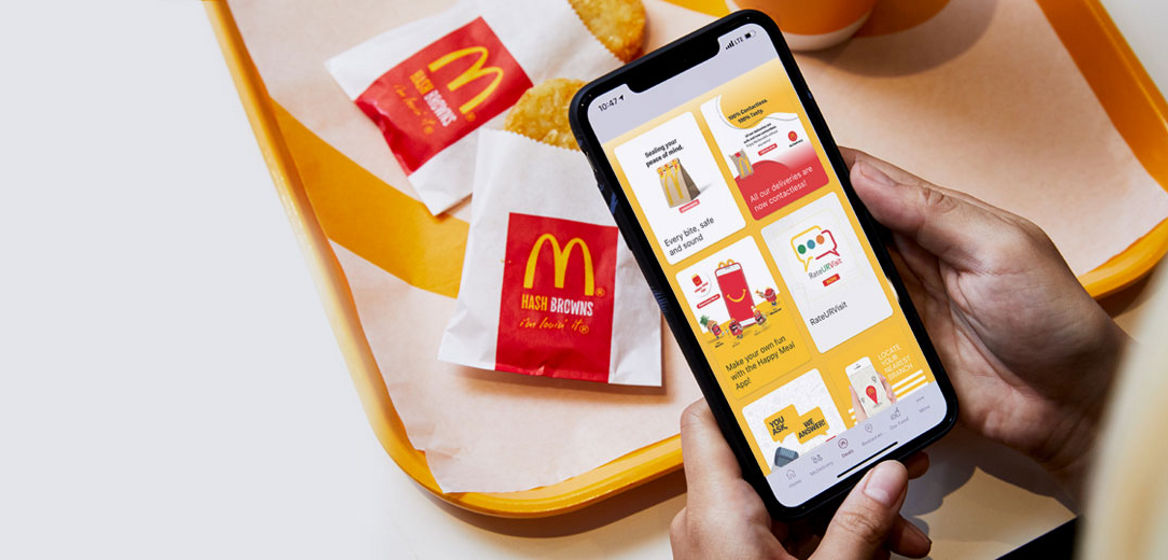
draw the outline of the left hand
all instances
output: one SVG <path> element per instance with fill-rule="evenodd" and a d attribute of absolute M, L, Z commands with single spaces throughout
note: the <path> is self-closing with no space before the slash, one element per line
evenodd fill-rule
<path fill-rule="evenodd" d="M 725 441 L 704 399 L 689 406 L 682 414 L 681 433 L 688 493 L 686 506 L 674 519 L 671 526 L 671 542 L 675 558 L 820 558 L 837 560 L 887 558 L 892 552 L 911 557 L 922 557 L 929 553 L 931 542 L 924 533 L 898 514 L 905 497 L 908 479 L 921 476 L 928 468 L 927 456 L 918 453 L 904 464 L 887 460 L 872 468 L 845 499 L 822 535 L 802 524 L 786 524 L 772 521 L 761 499 L 743 478 L 735 456 Z"/>

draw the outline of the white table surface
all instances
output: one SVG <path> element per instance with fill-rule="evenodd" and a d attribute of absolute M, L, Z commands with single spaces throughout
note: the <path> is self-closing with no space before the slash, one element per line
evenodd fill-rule
<path fill-rule="evenodd" d="M 200 3 L 188 0 L 124 0 L 120 2 L 47 1 L 14 3 L 0 20 L 0 41 L 6 74 L 0 97 L 0 441 L 0 558 L 116 557 L 121 558 L 611 557 L 658 558 L 669 555 L 667 523 L 685 503 L 678 474 L 579 514 L 538 522 L 513 522 L 464 514 L 427 496 L 387 458 L 368 424 Z M 1052 519 L 1068 515 L 1056 498 L 1041 496 L 1044 482 L 1018 475 L 1020 457 L 993 452 L 1001 461 L 975 465 L 958 460 L 937 465 L 913 495 L 944 496 L 944 504 L 918 499 L 913 513 L 934 532 L 939 557 L 991 554 L 1009 549 L 1034 515 Z M 1103 0 L 1162 90 L 1168 83 L 1168 41 L 1161 32 L 1168 5 L 1130 0 Z M 1147 293 L 1139 286 L 1105 302 L 1125 327 L 1133 328 Z M 1038 511 L 1011 511 L 1011 493 L 1035 494 Z M 948 456 L 944 446 L 989 446 L 972 436 L 958 434 L 933 455 Z M 999 519 L 994 526 L 955 523 L 958 514 Z M 999 495 L 999 511 L 969 511 Z"/>

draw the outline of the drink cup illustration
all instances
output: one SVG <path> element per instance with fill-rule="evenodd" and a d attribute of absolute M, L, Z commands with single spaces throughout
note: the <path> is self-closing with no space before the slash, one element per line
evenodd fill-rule
<path fill-rule="evenodd" d="M 755 318 L 754 311 L 754 300 L 741 265 L 732 260 L 719 263 L 719 267 L 714 271 L 721 294 L 730 317 L 735 321 L 743 325 L 748 325 L 754 322 Z"/>
<path fill-rule="evenodd" d="M 829 256 L 840 257 L 837 244 L 833 233 L 829 230 L 817 226 L 813 226 L 791 238 L 791 247 L 799 261 L 803 264 L 805 271 L 809 270 L 814 262 Z"/>

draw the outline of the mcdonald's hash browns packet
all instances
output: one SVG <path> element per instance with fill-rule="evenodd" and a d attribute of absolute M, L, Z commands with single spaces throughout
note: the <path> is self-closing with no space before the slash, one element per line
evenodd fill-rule
<path fill-rule="evenodd" d="M 436 216 L 470 195 L 478 131 L 487 128 L 499 128 L 505 111 L 531 86 L 554 76 L 588 81 L 619 66 L 620 62 L 591 32 L 566 0 L 463 0 L 439 14 L 391 29 L 327 61 L 328 69 L 341 88 L 378 127 L 425 206 Z"/>
<path fill-rule="evenodd" d="M 470 225 L 456 310 L 444 332 L 439 351 L 440 360 L 475 367 L 523 374 L 627 385 L 661 386 L 661 341 L 659 308 L 597 190 L 591 169 L 582 153 L 545 144 L 511 132 L 484 129 L 478 149 Z"/>

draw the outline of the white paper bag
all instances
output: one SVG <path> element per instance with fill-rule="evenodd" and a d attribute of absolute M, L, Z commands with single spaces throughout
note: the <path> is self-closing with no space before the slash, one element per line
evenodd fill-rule
<path fill-rule="evenodd" d="M 591 170 L 582 152 L 553 147 L 507 131 L 485 130 L 480 132 L 469 232 L 456 310 L 444 333 L 439 351 L 440 360 L 481 368 L 533 375 L 630 385 L 661 386 L 660 312 L 644 279 L 597 190 Z"/>
<path fill-rule="evenodd" d="M 379 128 L 425 206 L 434 214 L 440 214 L 470 194 L 477 136 L 483 128 L 499 128 L 504 113 L 532 85 L 554 77 L 590 80 L 619 66 L 620 62 L 588 30 L 573 9 L 565 0 L 464 0 L 440 14 L 387 31 L 329 60 L 326 64 L 336 82 Z"/>

